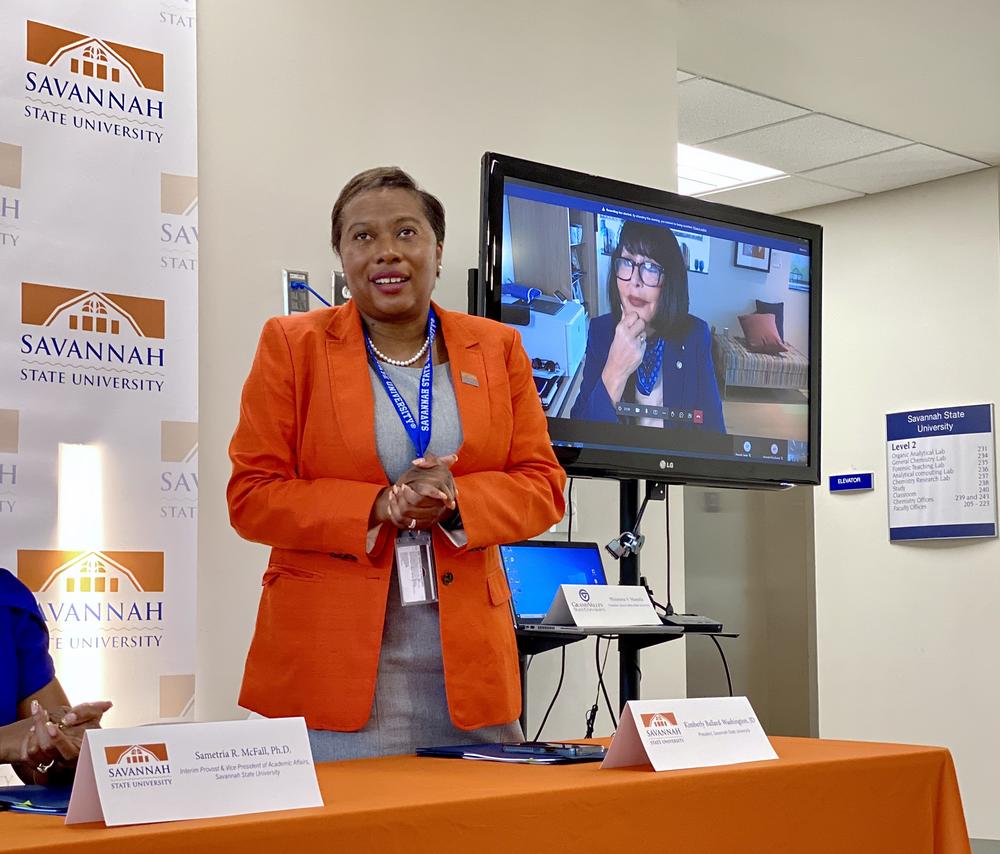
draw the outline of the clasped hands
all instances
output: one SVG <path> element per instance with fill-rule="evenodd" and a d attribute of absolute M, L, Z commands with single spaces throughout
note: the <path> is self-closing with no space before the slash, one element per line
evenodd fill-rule
<path fill-rule="evenodd" d="M 457 460 L 456 454 L 440 457 L 429 453 L 413 461 L 409 469 L 391 486 L 387 487 L 380 492 L 372 509 L 375 523 L 388 522 L 400 529 L 409 530 L 419 529 L 426 530 L 452 516 L 457 508 L 457 489 L 450 470 Z"/>
<path fill-rule="evenodd" d="M 36 782 L 48 782 L 49 775 L 74 768 L 81 749 L 84 734 L 87 729 L 99 728 L 102 715 L 113 705 L 106 701 L 86 703 L 71 707 L 65 706 L 56 707 L 50 712 L 34 699 L 31 704 L 31 715 L 5 728 L 12 736 L 4 752 L 6 761 L 25 766 L 25 770 L 33 773 Z"/>

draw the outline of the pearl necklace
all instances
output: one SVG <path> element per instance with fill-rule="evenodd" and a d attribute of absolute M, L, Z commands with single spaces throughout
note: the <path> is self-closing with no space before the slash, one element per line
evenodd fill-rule
<path fill-rule="evenodd" d="M 369 337 L 369 344 L 372 350 L 380 360 L 392 365 L 399 367 L 408 367 L 417 361 L 426 353 L 430 343 L 430 336 L 428 335 L 423 344 L 416 354 L 405 360 L 399 360 L 389 357 L 380 351 L 374 344 Z"/>

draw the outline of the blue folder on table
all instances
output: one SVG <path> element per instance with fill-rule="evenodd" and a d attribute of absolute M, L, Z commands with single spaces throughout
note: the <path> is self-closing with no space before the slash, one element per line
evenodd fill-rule
<path fill-rule="evenodd" d="M 28 812 L 32 813 L 56 815 L 63 815 L 67 814 L 72 786 L 49 787 L 37 785 L 0 787 L 0 811 Z"/>
<path fill-rule="evenodd" d="M 606 749 L 600 745 L 588 744 L 568 744 L 545 742 L 527 743 L 485 743 L 461 745 L 453 745 L 417 748 L 416 756 L 503 762 L 518 764 L 562 764 L 599 761 L 605 757 Z"/>

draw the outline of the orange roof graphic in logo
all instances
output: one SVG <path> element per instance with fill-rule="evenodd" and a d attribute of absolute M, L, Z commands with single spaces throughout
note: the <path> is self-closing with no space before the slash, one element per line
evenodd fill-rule
<path fill-rule="evenodd" d="M 198 196 L 197 177 L 171 174 L 167 173 L 161 173 L 161 213 L 188 216 L 197 208 Z"/>
<path fill-rule="evenodd" d="M 671 712 L 659 712 L 651 714 L 640 714 L 644 728 L 653 728 L 674 727 L 678 726 L 675 714 Z"/>
<path fill-rule="evenodd" d="M 195 674 L 183 674 L 181 675 L 161 675 L 159 681 L 159 713 L 161 718 L 180 718 L 188 716 L 194 710 Z"/>
<path fill-rule="evenodd" d="M 54 550 L 17 550 L 17 577 L 34 592 L 94 593 L 103 594 L 159 592 L 164 591 L 164 557 L 162 552 L 108 551 L 73 552 Z"/>
<path fill-rule="evenodd" d="M 198 452 L 198 422 L 161 421 L 161 462 L 190 462 Z"/>
<path fill-rule="evenodd" d="M 19 410 L 0 409 L 0 453 L 17 453 L 19 445 Z"/>
<path fill-rule="evenodd" d="M 148 744 L 139 744 L 112 746 L 104 747 L 106 760 L 109 765 L 131 765 L 158 764 L 168 761 L 168 755 L 165 743 L 152 743 Z"/>
<path fill-rule="evenodd" d="M 21 147 L 13 144 L 0 142 L 0 185 L 19 189 L 21 185 L 22 153 Z"/>
<path fill-rule="evenodd" d="M 54 326 L 68 332 L 80 331 L 114 335 L 130 332 L 138 337 L 165 338 L 164 300 L 22 282 L 22 323 L 43 326 Z"/>
<path fill-rule="evenodd" d="M 163 92 L 164 88 L 163 54 L 106 40 L 28 20 L 26 57 L 29 61 L 114 84 L 129 80 L 139 87 Z"/>

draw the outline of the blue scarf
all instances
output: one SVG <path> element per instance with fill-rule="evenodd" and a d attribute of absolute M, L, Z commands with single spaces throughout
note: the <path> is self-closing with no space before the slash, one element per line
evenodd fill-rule
<path fill-rule="evenodd" d="M 645 397 L 650 395 L 658 380 L 661 372 L 665 342 L 663 338 L 657 338 L 654 347 L 647 346 L 642 362 L 637 371 L 637 388 Z"/>

